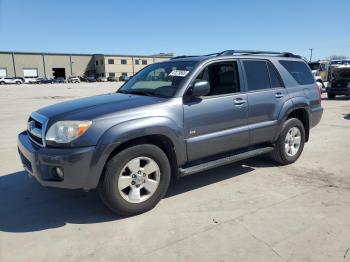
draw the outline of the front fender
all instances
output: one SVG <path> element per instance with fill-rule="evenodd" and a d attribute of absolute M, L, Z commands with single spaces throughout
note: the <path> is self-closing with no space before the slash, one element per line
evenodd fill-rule
<path fill-rule="evenodd" d="M 105 132 L 102 136 L 98 142 L 98 146 L 101 145 L 112 145 L 108 147 L 108 153 L 110 153 L 114 150 L 121 144 L 130 140 L 150 135 L 161 135 L 167 137 L 171 141 L 174 146 L 177 157 L 178 163 L 182 163 L 186 161 L 187 157 L 185 153 L 186 151 L 186 147 L 182 127 L 178 126 L 174 121 L 170 119 L 165 117 L 149 117 L 136 119 L 120 123 L 112 127 Z"/>

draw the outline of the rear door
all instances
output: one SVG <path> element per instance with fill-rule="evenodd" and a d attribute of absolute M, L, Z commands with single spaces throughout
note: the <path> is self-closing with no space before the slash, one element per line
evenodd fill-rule
<path fill-rule="evenodd" d="M 243 67 L 245 72 L 245 76 L 247 88 L 248 102 L 248 115 L 249 119 L 248 121 L 250 132 L 250 144 L 253 145 L 266 142 L 271 142 L 274 138 L 277 132 L 277 121 L 279 113 L 283 105 L 288 98 L 288 94 L 285 88 L 278 72 L 271 62 L 267 60 L 261 60 L 247 59 L 242 61 Z"/>
<path fill-rule="evenodd" d="M 210 93 L 206 96 L 188 101 L 184 102 L 184 122 L 188 156 L 189 161 L 244 147 L 249 145 L 249 130 L 247 124 L 248 120 L 247 101 L 247 95 L 241 92 L 242 82 L 239 77 L 239 70 L 237 61 L 228 61 L 213 63 L 204 68 L 197 79 L 205 80 L 209 81 L 211 89 Z"/>

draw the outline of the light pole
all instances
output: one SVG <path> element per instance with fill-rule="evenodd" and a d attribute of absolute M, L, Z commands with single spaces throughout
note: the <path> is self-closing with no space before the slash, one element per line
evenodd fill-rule
<path fill-rule="evenodd" d="M 310 57 L 309 61 L 311 62 L 312 61 L 313 49 L 313 48 L 308 49 L 310 50 Z"/>

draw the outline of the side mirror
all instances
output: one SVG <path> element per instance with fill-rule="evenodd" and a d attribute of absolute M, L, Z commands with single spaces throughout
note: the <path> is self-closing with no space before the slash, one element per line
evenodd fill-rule
<path fill-rule="evenodd" d="M 192 91 L 192 96 L 195 97 L 199 97 L 207 95 L 210 91 L 210 85 L 208 81 L 204 80 L 198 80 L 193 84 Z"/>

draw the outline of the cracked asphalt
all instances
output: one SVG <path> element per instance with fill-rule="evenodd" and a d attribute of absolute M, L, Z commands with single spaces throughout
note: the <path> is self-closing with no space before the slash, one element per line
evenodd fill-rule
<path fill-rule="evenodd" d="M 350 99 L 338 97 L 335 101 L 323 100 L 324 114 L 320 124 L 311 131 L 310 142 L 306 144 L 301 158 L 294 164 L 287 166 L 279 166 L 263 156 L 222 167 L 173 181 L 166 197 L 151 211 L 135 217 L 124 218 L 113 215 L 99 200 L 97 193 L 43 188 L 24 173 L 17 155 L 16 140 L 17 133 L 26 128 L 26 119 L 31 112 L 43 106 L 69 99 L 115 91 L 120 83 L 84 83 L 78 84 L 9 86 L 1 87 L 0 92 L 0 145 L 0 262 L 22 261 L 194 261 L 350 261 Z"/>

